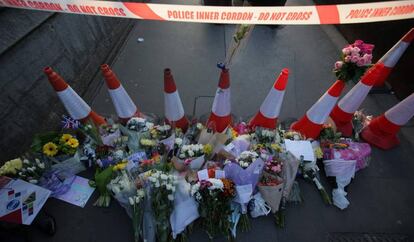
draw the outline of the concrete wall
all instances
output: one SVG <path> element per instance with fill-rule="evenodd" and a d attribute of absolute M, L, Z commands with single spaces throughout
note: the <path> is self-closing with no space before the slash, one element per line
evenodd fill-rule
<path fill-rule="evenodd" d="M 65 113 L 64 109 L 42 71 L 45 66 L 52 66 L 88 103 L 95 94 L 96 87 L 102 85 L 98 71 L 101 63 L 110 62 L 113 55 L 119 48 L 132 26 L 131 20 L 126 19 L 51 13 L 46 12 L 1 8 L 0 13 L 0 132 L 0 163 L 8 159 L 13 158 L 27 149 L 35 132 L 57 129 L 59 128 L 61 115 Z"/>

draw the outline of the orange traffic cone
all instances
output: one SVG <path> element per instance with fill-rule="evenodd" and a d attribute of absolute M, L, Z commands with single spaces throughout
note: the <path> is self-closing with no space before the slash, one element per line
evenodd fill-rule
<path fill-rule="evenodd" d="M 113 103 L 119 119 L 122 123 L 126 123 L 131 117 L 137 116 L 137 117 L 141 116 L 136 106 L 124 88 L 121 84 L 119 80 L 107 64 L 101 65 L 101 70 L 104 76 L 108 89 L 108 91 Z"/>
<path fill-rule="evenodd" d="M 275 82 L 273 88 L 269 92 L 261 106 L 259 112 L 255 116 L 250 122 L 250 126 L 255 127 L 257 126 L 272 129 L 276 129 L 277 119 L 279 115 L 283 100 L 286 86 L 288 81 L 288 75 L 289 71 L 286 67 L 285 69 L 283 69 L 278 78 Z"/>
<path fill-rule="evenodd" d="M 331 112 L 330 116 L 336 124 L 337 130 L 341 132 L 343 136 L 348 137 L 352 136 L 353 132 L 352 124 L 351 122 L 354 114 L 360 106 L 368 94 L 370 90 L 375 83 L 380 78 L 384 71 L 384 63 L 377 63 L 367 71 L 358 83 L 342 98 Z"/>
<path fill-rule="evenodd" d="M 106 123 L 105 119 L 99 115 L 94 112 L 90 107 L 57 73 L 53 71 L 52 67 L 45 67 L 44 72 L 48 77 L 48 79 L 69 114 L 73 119 L 79 120 L 84 123 L 90 119 L 97 125 L 101 125 Z"/>
<path fill-rule="evenodd" d="M 214 127 L 215 132 L 222 132 L 232 123 L 231 112 L 230 84 L 229 69 L 222 69 L 218 86 L 215 97 L 213 102 L 212 111 L 209 118 L 207 122 L 207 127 Z"/>
<path fill-rule="evenodd" d="M 381 77 L 375 84 L 375 86 L 382 86 L 394 67 L 398 61 L 410 44 L 414 38 L 414 28 L 410 28 L 412 29 L 403 37 L 377 62 L 382 63 L 383 63 L 385 67 L 385 72 Z"/>
<path fill-rule="evenodd" d="M 179 94 L 177 90 L 171 70 L 167 68 L 168 69 L 164 69 L 164 106 L 165 110 L 164 110 L 167 123 L 171 124 L 172 126 L 177 127 L 183 130 L 184 133 L 187 130 L 189 123 L 188 119 L 185 116 L 184 110 Z"/>
<path fill-rule="evenodd" d="M 345 85 L 344 81 L 337 80 L 321 98 L 312 106 L 300 120 L 292 124 L 291 129 L 299 132 L 307 138 L 316 139 L 319 135 L 323 125 L 326 121 L 335 105 Z"/>
<path fill-rule="evenodd" d="M 414 93 L 387 111 L 382 115 L 373 119 L 366 128 L 362 131 L 361 136 L 368 143 L 377 147 L 385 150 L 390 149 L 398 145 L 400 142 L 397 136 L 398 130 L 399 132 L 401 126 L 406 124 L 414 115 Z"/>

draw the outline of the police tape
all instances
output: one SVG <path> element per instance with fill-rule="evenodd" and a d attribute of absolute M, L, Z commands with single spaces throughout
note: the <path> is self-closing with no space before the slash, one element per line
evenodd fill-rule
<path fill-rule="evenodd" d="M 154 4 L 127 2 L 97 1 L 79 0 L 50 0 L 46 1 L 38 0 L 0 0 L 0 6 L 36 10 L 78 14 L 152 20 L 186 22 L 230 24 L 300 25 L 337 24 L 365 23 L 370 22 L 388 21 L 414 18 L 414 0 L 380 2 L 356 4 L 325 5 L 307 6 L 263 7 L 226 7 L 191 5 Z"/>

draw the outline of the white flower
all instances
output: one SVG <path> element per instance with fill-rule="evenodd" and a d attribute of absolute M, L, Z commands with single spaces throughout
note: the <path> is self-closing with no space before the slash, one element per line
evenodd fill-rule
<path fill-rule="evenodd" d="M 116 194 L 120 193 L 121 192 L 119 187 L 115 185 L 115 186 L 112 187 L 112 191 Z"/>
<path fill-rule="evenodd" d="M 192 157 L 196 154 L 191 150 L 189 150 L 188 153 L 189 156 Z"/>
<path fill-rule="evenodd" d="M 145 191 L 143 189 L 139 189 L 137 192 L 137 195 L 140 197 L 144 197 L 145 195 Z"/>
<path fill-rule="evenodd" d="M 226 159 L 224 163 L 224 165 L 230 164 L 232 162 L 230 160 Z"/>
<path fill-rule="evenodd" d="M 155 187 L 158 188 L 160 187 L 160 183 L 158 181 L 155 183 Z"/>
<path fill-rule="evenodd" d="M 30 162 L 26 159 L 24 159 L 23 162 L 25 164 L 29 164 Z"/>
<path fill-rule="evenodd" d="M 174 193 L 176 189 L 175 190 L 175 186 L 172 186 L 171 192 L 172 191 Z"/>
<path fill-rule="evenodd" d="M 154 177 L 150 176 L 148 179 L 149 181 L 154 183 L 155 182 L 158 180 Z"/>
<path fill-rule="evenodd" d="M 167 190 L 172 190 L 172 185 L 171 184 L 167 184 L 166 187 Z"/>
<path fill-rule="evenodd" d="M 140 203 L 141 199 L 141 197 L 136 196 L 135 198 L 135 202 L 136 204 Z"/>
<path fill-rule="evenodd" d="M 183 153 L 189 149 L 189 146 L 188 145 L 184 145 L 181 149 L 181 153 L 182 151 Z"/>
<path fill-rule="evenodd" d="M 219 189 L 223 189 L 224 186 L 222 180 L 214 178 L 211 178 L 207 180 L 212 183 L 212 186 L 209 187 L 210 190 Z"/>
<path fill-rule="evenodd" d="M 44 169 L 45 168 L 45 164 L 44 163 L 40 163 L 38 164 L 39 168 Z"/>
<path fill-rule="evenodd" d="M 169 194 L 168 197 L 169 200 L 172 201 L 174 200 L 174 195 L 173 194 Z"/>
<path fill-rule="evenodd" d="M 169 177 L 165 174 L 161 174 L 160 177 L 162 180 L 167 180 L 168 178 Z"/>
<path fill-rule="evenodd" d="M 191 187 L 191 194 L 193 197 L 195 193 L 199 191 L 200 187 L 200 183 L 199 182 L 195 184 Z"/>
<path fill-rule="evenodd" d="M 184 159 L 185 157 L 185 156 L 182 152 L 179 156 L 179 158 Z"/>
<path fill-rule="evenodd" d="M 129 197 L 129 202 L 132 207 L 134 204 L 134 199 L 131 197 Z"/>
<path fill-rule="evenodd" d="M 181 145 L 183 141 L 181 138 L 176 138 L 175 140 L 175 144 L 177 144 L 178 146 L 182 146 Z"/>
<path fill-rule="evenodd" d="M 203 130 L 203 124 L 199 123 L 196 124 L 197 129 L 201 130 L 202 128 Z"/>
<path fill-rule="evenodd" d="M 28 181 L 33 184 L 37 184 L 39 182 L 35 179 L 32 179 Z"/>

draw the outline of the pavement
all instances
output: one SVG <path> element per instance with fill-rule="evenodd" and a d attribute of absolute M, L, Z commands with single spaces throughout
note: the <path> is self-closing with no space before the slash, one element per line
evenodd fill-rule
<path fill-rule="evenodd" d="M 414 186 L 414 166 L 413 151 L 414 130 L 412 122 L 400 131 L 401 146 L 389 151 L 384 151 L 373 148 L 371 161 L 369 167 L 357 173 L 348 190 L 350 205 L 346 210 L 342 211 L 333 206 L 325 206 L 315 186 L 300 179 L 300 186 L 304 200 L 302 204 L 288 207 L 285 229 L 276 228 L 272 216 L 251 219 L 252 228 L 251 232 L 239 233 L 236 241 L 287 242 L 326 241 L 334 234 L 374 234 L 399 235 L 409 239 L 414 239 L 414 194 L 411 190 Z M 156 21 L 137 21 L 129 36 L 111 66 L 134 101 L 143 112 L 163 116 L 163 68 L 171 68 L 187 114 L 192 116 L 196 96 L 214 96 L 219 76 L 219 70 L 215 65 L 224 59 L 228 43 L 234 31 L 234 26 L 228 25 L 160 22 Z M 286 26 L 276 29 L 272 29 L 266 26 L 256 26 L 245 48 L 238 56 L 230 70 L 232 99 L 232 111 L 235 116 L 246 119 L 257 112 L 260 105 L 282 68 L 289 68 L 290 72 L 288 86 L 279 120 L 301 117 L 306 111 L 327 89 L 335 80 L 332 70 L 333 64 L 339 57 L 339 51 L 346 42 L 339 32 L 332 26 Z M 109 208 L 98 208 L 91 206 L 97 197 L 96 192 L 84 208 L 76 207 L 54 199 L 49 199 L 44 210 L 54 215 L 57 222 L 57 233 L 52 237 L 47 237 L 31 227 L 29 231 L 33 241 L 82 242 L 133 241 L 132 223 L 123 209 L 114 200 Z M 369 114 L 377 115 L 382 113 L 399 101 L 390 94 L 369 95 L 362 106 Z M 92 106 L 98 113 L 108 116 L 116 114 L 102 78 L 102 86 L 96 90 Z M 199 98 L 195 110 L 195 116 L 206 115 L 211 109 L 212 98 Z M 189 241 L 208 241 L 208 237 L 198 228 L 189 237 Z M 289 5 L 313 4 L 307 0 L 288 1 Z M 326 179 L 321 179 L 330 194 L 331 189 Z M 224 237 L 213 241 L 225 241 Z M 143 42 L 136 41 L 139 38 L 144 38 Z"/>

